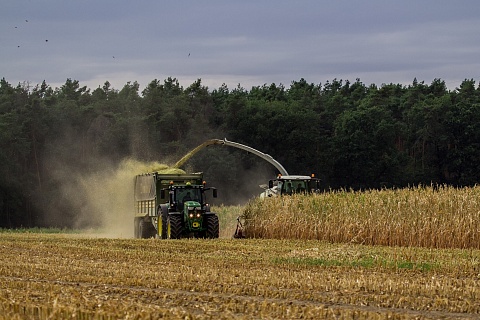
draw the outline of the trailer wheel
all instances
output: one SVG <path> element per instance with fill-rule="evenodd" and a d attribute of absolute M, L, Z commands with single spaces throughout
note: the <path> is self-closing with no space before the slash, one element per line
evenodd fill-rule
<path fill-rule="evenodd" d="M 169 215 L 167 221 L 167 235 L 168 239 L 180 239 L 182 232 L 183 228 L 182 227 L 182 216 L 180 215 Z"/>
<path fill-rule="evenodd" d="M 148 221 L 146 221 L 142 219 L 142 220 L 139 221 L 138 228 L 138 234 L 140 238 L 150 238 L 154 236 L 154 229 L 152 224 Z"/>
<path fill-rule="evenodd" d="M 206 237 L 209 238 L 219 238 L 219 220 L 217 215 L 213 214 L 214 215 L 206 215 L 204 216 L 204 220 L 206 224 Z"/>

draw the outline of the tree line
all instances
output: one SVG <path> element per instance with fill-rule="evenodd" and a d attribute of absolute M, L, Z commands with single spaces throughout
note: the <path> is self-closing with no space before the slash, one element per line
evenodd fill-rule
<path fill-rule="evenodd" d="M 320 178 L 325 189 L 345 188 L 350 189 L 397 188 L 415 185 L 446 184 L 459 187 L 475 185 L 480 179 L 480 87 L 476 87 L 474 79 L 465 80 L 455 90 L 448 90 L 444 81 L 435 78 L 429 85 L 415 80 L 409 85 L 392 84 L 366 85 L 358 79 L 354 82 L 334 79 L 323 84 L 308 83 L 305 79 L 292 82 L 289 87 L 275 84 L 255 86 L 248 90 L 240 86 L 229 88 L 225 85 L 210 90 L 199 79 L 187 87 L 181 86 L 177 79 L 170 77 L 162 81 L 154 79 L 141 91 L 138 82 L 128 82 L 119 90 L 112 87 L 108 81 L 102 86 L 92 90 L 71 79 L 58 88 L 52 88 L 45 81 L 34 86 L 23 82 L 14 87 L 3 78 L 0 83 L 0 227 L 34 226 L 44 224 L 45 207 L 54 208 L 71 216 L 71 201 L 65 202 L 64 198 L 76 198 L 60 183 L 70 178 L 73 185 L 79 173 L 91 173 L 118 165 L 124 158 L 171 163 L 207 139 L 222 138 L 248 145 L 270 155 L 277 160 L 292 174 L 314 174 Z M 224 193 L 223 201 L 227 204 L 259 194 L 258 182 L 276 174 L 272 167 L 238 149 L 209 148 L 195 156 L 188 169 L 200 171 Z"/>

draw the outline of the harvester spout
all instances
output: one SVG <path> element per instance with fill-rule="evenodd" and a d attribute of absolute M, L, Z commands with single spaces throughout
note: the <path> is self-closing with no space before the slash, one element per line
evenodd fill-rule
<path fill-rule="evenodd" d="M 229 142 L 226 138 L 223 140 L 223 144 L 229 146 L 235 147 L 246 151 L 254 154 L 260 157 L 268 162 L 274 166 L 279 171 L 281 175 L 288 175 L 288 173 L 284 167 L 277 161 L 271 156 L 253 148 L 242 144 L 230 141 Z"/>
<path fill-rule="evenodd" d="M 224 141 L 219 139 L 212 139 L 206 141 L 195 148 L 188 153 L 178 161 L 177 162 L 173 167 L 174 168 L 179 168 L 195 154 L 202 149 L 210 145 L 220 144 L 224 144 Z"/>
<path fill-rule="evenodd" d="M 179 168 L 184 165 L 184 163 L 188 160 L 195 154 L 202 149 L 210 145 L 224 145 L 238 148 L 246 151 L 256 155 L 260 157 L 268 162 L 274 166 L 279 171 L 281 175 L 286 175 L 287 177 L 288 173 L 284 167 L 277 161 L 271 156 L 260 151 L 245 145 L 236 142 L 228 141 L 226 138 L 222 140 L 220 139 L 211 139 L 206 141 L 198 146 L 183 157 L 172 167 L 175 168 Z"/>

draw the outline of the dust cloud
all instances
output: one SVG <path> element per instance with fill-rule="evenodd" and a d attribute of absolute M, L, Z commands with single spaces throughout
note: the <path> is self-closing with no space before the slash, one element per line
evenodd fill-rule
<path fill-rule="evenodd" d="M 81 228 L 88 225 L 93 221 L 97 221 L 98 227 L 89 232 L 94 235 L 111 238 L 132 238 L 134 230 L 133 226 L 134 216 L 134 177 L 139 174 L 151 172 L 170 173 L 186 173 L 182 170 L 169 168 L 167 165 L 156 162 L 145 163 L 131 159 L 125 159 L 113 170 L 102 171 L 85 176 L 80 176 L 78 180 L 80 186 L 85 197 L 85 204 L 76 218 L 76 223 L 74 227 Z"/>

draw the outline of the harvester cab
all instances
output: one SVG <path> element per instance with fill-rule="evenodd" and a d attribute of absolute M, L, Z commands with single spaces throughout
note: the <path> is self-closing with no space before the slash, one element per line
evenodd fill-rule
<path fill-rule="evenodd" d="M 265 190 L 261 195 L 261 197 L 270 197 L 280 195 L 305 194 L 318 192 L 320 188 L 320 179 L 315 178 L 313 174 L 311 176 L 293 175 L 280 175 L 280 173 L 276 179 L 269 180 L 268 188 L 264 188 Z"/>

